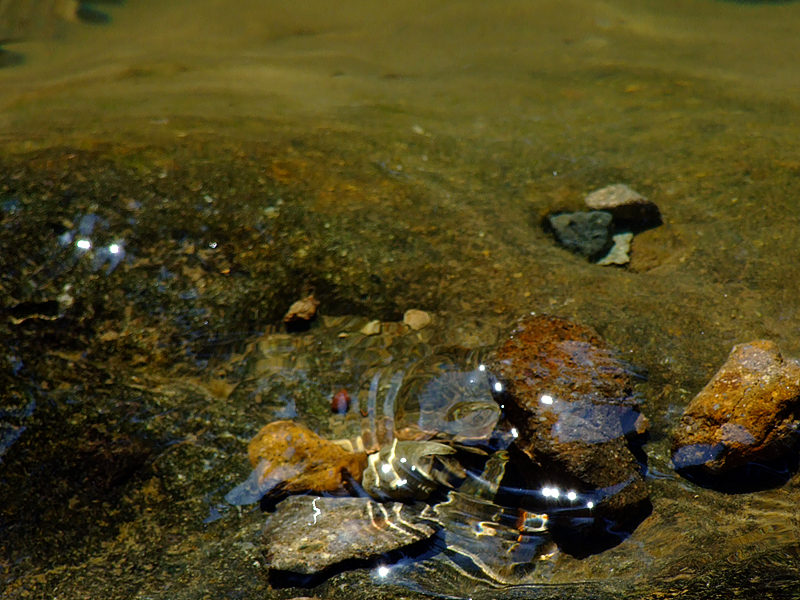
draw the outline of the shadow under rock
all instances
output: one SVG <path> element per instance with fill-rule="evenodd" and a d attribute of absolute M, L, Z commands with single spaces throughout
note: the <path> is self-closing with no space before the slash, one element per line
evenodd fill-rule
<path fill-rule="evenodd" d="M 795 444 L 791 451 L 784 456 L 775 459 L 749 463 L 732 469 L 722 474 L 711 474 L 701 466 L 692 466 L 676 469 L 677 473 L 689 481 L 702 487 L 727 494 L 746 494 L 780 487 L 787 483 L 800 469 L 800 444 Z"/>

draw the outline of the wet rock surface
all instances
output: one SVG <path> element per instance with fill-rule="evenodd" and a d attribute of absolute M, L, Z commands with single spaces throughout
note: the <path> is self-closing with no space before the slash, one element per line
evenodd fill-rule
<path fill-rule="evenodd" d="M 264 498 L 280 498 L 288 494 L 308 492 L 343 492 L 351 482 L 360 480 L 366 464 L 366 456 L 362 453 L 349 452 L 332 442 L 322 438 L 307 428 L 291 421 L 276 421 L 264 426 L 248 445 L 248 455 L 254 469 L 249 478 L 226 495 L 226 502 L 237 505 L 256 503 Z"/>
<path fill-rule="evenodd" d="M 639 465 L 627 445 L 627 439 L 644 435 L 647 425 L 634 400 L 626 367 L 592 330 L 563 319 L 546 316 L 522 320 L 508 341 L 490 355 L 489 367 L 483 364 L 470 371 L 456 370 L 444 353 L 383 374 L 382 370 L 362 381 L 369 386 L 363 411 L 361 438 L 383 440 L 366 458 L 367 468 L 345 469 L 350 478 L 365 473 L 349 490 L 369 493 L 373 500 L 415 503 L 400 514 L 394 504 L 376 505 L 362 498 L 342 498 L 322 510 L 329 524 L 346 523 L 345 534 L 318 529 L 294 541 L 283 525 L 317 522 L 308 512 L 309 499 L 280 503 L 270 518 L 264 542 L 271 569 L 318 575 L 335 563 L 377 556 L 401 546 L 404 538 L 375 542 L 375 510 L 382 509 L 388 527 L 406 529 L 406 519 L 424 519 L 439 530 L 432 559 L 455 565 L 470 576 L 497 584 L 518 585 L 536 574 L 538 559 L 559 548 L 576 555 L 587 555 L 617 544 L 632 531 L 648 505 Z M 304 489 L 342 491 L 344 479 L 336 468 L 345 458 L 328 459 L 324 440 L 292 422 L 280 421 L 266 426 L 249 444 L 251 463 L 257 466 L 252 476 L 226 496 L 229 502 L 245 494 L 252 502 L 263 488 L 268 499 L 275 491 L 290 492 Z M 539 350 L 541 386 L 534 392 L 517 384 L 503 392 L 504 381 L 531 383 L 531 353 Z M 323 559 L 310 563 L 297 557 L 310 547 Z M 531 392 L 544 409 L 528 416 Z M 503 370 L 499 381 L 491 365 Z M 346 453 L 354 459 L 366 455 Z M 368 429 L 381 429 L 379 436 Z"/>
<path fill-rule="evenodd" d="M 613 227 L 611 214 L 604 211 L 593 211 L 589 212 L 578 212 L 557 214 L 549 217 L 548 223 L 559 243 L 570 251 L 583 255 L 591 260 L 601 257 L 611 249 L 613 243 L 612 239 Z"/>
<path fill-rule="evenodd" d="M 284 321 L 287 325 L 304 321 L 311 321 L 315 316 L 319 301 L 311 294 L 304 298 L 296 301 L 290 307 L 284 317 Z"/>
<path fill-rule="evenodd" d="M 280 502 L 275 513 L 268 516 L 262 538 L 267 566 L 273 570 L 311 575 L 346 560 L 369 560 L 430 537 L 436 530 L 425 517 L 425 513 L 401 503 L 380 504 L 367 498 L 328 498 L 316 496 L 294 496 Z"/>
<path fill-rule="evenodd" d="M 519 430 L 518 447 L 556 480 L 560 478 L 584 492 L 594 494 L 595 514 L 616 521 L 637 521 L 649 507 L 647 487 L 644 480 L 641 450 L 630 442 L 646 433 L 647 421 L 641 413 L 633 393 L 629 367 L 617 358 L 616 353 L 590 328 L 556 317 L 542 315 L 526 317 L 519 322 L 508 341 L 489 356 L 488 366 L 505 387 L 503 402 L 509 419 Z"/>
<path fill-rule="evenodd" d="M 625 184 L 612 184 L 590 193 L 585 199 L 586 208 L 597 211 L 605 211 L 612 214 L 615 224 L 620 228 L 636 232 L 659 226 L 663 221 L 658 206 Z"/>
<path fill-rule="evenodd" d="M 777 459 L 796 448 L 800 437 L 800 366 L 796 361 L 784 358 L 774 342 L 763 340 L 735 346 L 721 368 L 686 408 L 674 435 L 672 447 L 672 460 L 676 470 L 699 469 L 711 475 L 720 475 L 732 469 L 752 463 Z"/>
<path fill-rule="evenodd" d="M 583 255 L 600 266 L 615 265 L 624 265 L 630 262 L 629 253 L 634 234 L 660 226 L 663 222 L 660 210 L 656 204 L 624 184 L 614 184 L 592 192 L 585 199 L 585 204 L 591 210 L 565 213 L 555 213 L 545 219 L 544 224 L 545 229 L 553 233 L 558 243 L 571 251 Z"/>
<path fill-rule="evenodd" d="M 597 261 L 597 264 L 601 266 L 612 265 L 623 265 L 630 262 L 630 257 L 629 255 L 631 242 L 633 238 L 633 234 L 629 232 L 616 234 L 612 236 L 613 246 L 606 256 Z"/>

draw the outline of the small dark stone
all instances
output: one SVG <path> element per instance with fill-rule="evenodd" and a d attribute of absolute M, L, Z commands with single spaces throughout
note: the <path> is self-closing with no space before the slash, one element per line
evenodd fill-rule
<path fill-rule="evenodd" d="M 612 238 L 612 215 L 604 211 L 564 213 L 550 216 L 548 221 L 558 242 L 566 248 L 590 259 L 595 259 L 604 256 L 610 249 L 613 243 Z"/>

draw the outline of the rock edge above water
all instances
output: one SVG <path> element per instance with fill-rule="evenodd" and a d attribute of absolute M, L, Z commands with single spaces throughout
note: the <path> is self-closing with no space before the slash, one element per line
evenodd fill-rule
<path fill-rule="evenodd" d="M 590 193 L 585 199 L 585 204 L 590 210 L 599 211 L 606 211 L 612 214 L 616 224 L 624 229 L 630 228 L 633 232 L 640 231 L 661 225 L 663 221 L 660 211 L 657 205 L 625 184 L 613 184 Z"/>
<path fill-rule="evenodd" d="M 674 435 L 672 449 L 672 461 L 677 470 L 698 468 L 711 475 L 718 475 L 740 466 L 755 462 L 779 458 L 798 443 L 800 426 L 800 364 L 784 357 L 772 341 L 759 340 L 735 346 L 721 368 L 686 408 Z"/>
<path fill-rule="evenodd" d="M 640 412 L 633 391 L 628 367 L 593 329 L 557 317 L 536 315 L 521 319 L 508 341 L 490 355 L 487 366 L 505 386 L 504 401 L 509 420 L 519 429 L 518 447 L 547 472 L 598 493 L 597 514 L 621 523 L 636 512 L 633 507 L 649 506 L 648 491 L 643 476 L 643 466 L 631 441 L 644 436 L 648 425 L 647 420 Z"/>

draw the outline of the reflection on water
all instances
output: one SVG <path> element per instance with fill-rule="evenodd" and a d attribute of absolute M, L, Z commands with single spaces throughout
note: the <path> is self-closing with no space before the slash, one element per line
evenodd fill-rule
<path fill-rule="evenodd" d="M 669 461 L 669 440 L 684 406 L 702 387 L 734 344 L 759 339 L 775 340 L 789 356 L 800 356 L 798 248 L 800 10 L 793 2 L 576 0 L 356 3 L 186 0 L 96 3 L 0 1 L 0 335 L 5 350 L 0 355 L 0 479 L 0 576 L 10 597 L 223 596 L 278 597 L 265 580 L 258 542 L 262 515 L 225 506 L 223 495 L 244 479 L 242 452 L 247 440 L 268 420 L 293 417 L 323 434 L 380 446 L 388 423 L 405 419 L 418 435 L 438 429 L 468 448 L 496 424 L 497 412 L 479 385 L 466 404 L 444 408 L 434 402 L 450 386 L 468 390 L 480 359 L 468 353 L 435 367 L 429 338 L 386 347 L 392 328 L 357 344 L 354 332 L 375 319 L 396 326 L 405 309 L 420 308 L 435 314 L 436 347 L 485 347 L 509 322 L 531 311 L 563 315 L 594 326 L 650 375 L 639 389 L 652 425 L 647 461 L 662 477 L 648 480 L 654 511 L 623 543 L 587 557 L 551 552 L 539 504 L 499 515 L 499 522 L 460 517 L 486 510 L 480 490 L 453 488 L 435 506 L 452 528 L 441 535 L 440 558 L 341 574 L 304 595 L 357 598 L 374 596 L 375 584 L 396 597 L 414 595 L 392 581 L 458 596 L 705 596 L 716 587 L 744 596 L 798 594 L 797 475 L 747 495 L 703 489 L 676 476 Z M 627 267 L 596 267 L 553 245 L 538 225 L 546 215 L 581 210 L 587 193 L 614 183 L 628 183 L 658 204 L 665 224 L 635 237 Z M 628 422 L 623 407 L 567 406 L 552 398 L 555 437 L 601 443 L 608 433 L 591 429 L 596 420 Z M 329 321 L 306 336 L 262 336 L 312 286 L 324 315 L 357 315 L 358 327 Z M 504 430 L 460 487 L 501 472 Z M 469 575 L 476 561 L 529 587 L 495 589 Z M 330 397 L 343 388 L 364 413 L 330 414 Z M 544 504 L 572 490 L 547 484 L 538 489 Z M 483 561 L 488 539 L 501 564 Z"/>

